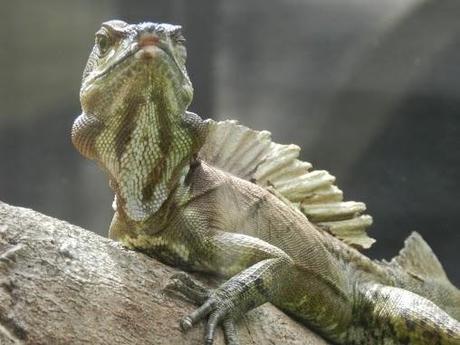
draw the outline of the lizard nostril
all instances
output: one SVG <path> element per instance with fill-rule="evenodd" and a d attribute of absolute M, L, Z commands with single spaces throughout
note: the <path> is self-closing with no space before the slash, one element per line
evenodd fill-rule
<path fill-rule="evenodd" d="M 157 45 L 160 39 L 159 38 L 156 34 L 152 33 L 143 33 L 139 36 L 138 43 L 140 48 L 144 47 L 149 46 Z"/>

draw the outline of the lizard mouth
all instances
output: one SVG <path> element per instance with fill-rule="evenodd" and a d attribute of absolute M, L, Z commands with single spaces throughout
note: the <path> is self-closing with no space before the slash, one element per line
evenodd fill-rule
<path fill-rule="evenodd" d="M 141 62 L 149 64 L 159 62 L 159 60 L 170 60 L 175 67 L 178 73 L 183 77 L 185 77 L 183 69 L 180 66 L 178 62 L 166 45 L 160 43 L 154 44 L 143 44 L 135 43 L 129 51 L 115 61 L 108 67 L 88 80 L 87 84 L 90 84 L 105 77 L 113 71 L 117 69 L 128 68 L 133 62 L 131 58 L 134 57 L 134 64 Z"/>

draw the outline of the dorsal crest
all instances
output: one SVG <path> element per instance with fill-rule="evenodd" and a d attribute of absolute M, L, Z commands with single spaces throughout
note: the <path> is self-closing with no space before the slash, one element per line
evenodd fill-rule
<path fill-rule="evenodd" d="M 270 131 L 257 131 L 241 125 L 237 121 L 231 120 L 217 122 L 212 120 L 208 120 L 209 130 L 206 141 L 199 153 L 200 158 L 220 169 L 239 177 L 253 182 L 279 195 L 286 202 L 299 209 L 312 223 L 352 246 L 360 248 L 368 248 L 376 241 L 366 235 L 366 228 L 372 224 L 372 218 L 362 213 L 367 209 L 363 202 L 343 201 L 343 193 L 335 184 L 335 177 L 323 170 L 312 170 L 312 164 L 298 160 L 300 149 L 297 145 L 282 145 L 272 141 Z"/>

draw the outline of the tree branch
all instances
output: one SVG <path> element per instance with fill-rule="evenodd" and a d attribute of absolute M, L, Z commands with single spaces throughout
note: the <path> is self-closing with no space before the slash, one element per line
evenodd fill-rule
<path fill-rule="evenodd" d="M 183 300 L 165 293 L 164 289 L 175 269 L 164 265 L 142 254 L 127 250 L 117 243 L 66 222 L 45 216 L 32 210 L 10 206 L 0 202 L 0 344 L 11 344 L 131 344 L 203 344 L 203 329 L 201 325 L 184 334 L 180 330 L 178 320 L 195 307 Z M 267 304 L 249 313 L 239 324 L 239 333 L 242 344 L 276 344 L 291 345 L 298 344 L 327 345 L 322 339 L 272 306 Z M 216 344 L 224 344 L 222 333 L 219 332 Z"/>

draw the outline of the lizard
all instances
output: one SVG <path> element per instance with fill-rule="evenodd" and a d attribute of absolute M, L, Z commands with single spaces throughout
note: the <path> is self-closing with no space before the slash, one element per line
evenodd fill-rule
<path fill-rule="evenodd" d="M 343 193 L 335 184 L 335 177 L 324 171 L 312 170 L 309 163 L 298 160 L 299 146 L 283 145 L 271 141 L 270 132 L 253 130 L 233 121 L 206 120 L 187 110 L 193 98 L 193 87 L 187 72 L 185 40 L 180 25 L 146 22 L 131 25 L 120 20 L 103 22 L 95 37 L 95 43 L 83 73 L 80 97 L 82 111 L 72 126 L 72 142 L 82 155 L 97 162 L 107 174 L 115 196 L 113 207 L 115 212 L 109 230 L 109 237 L 132 249 L 139 251 L 186 271 L 210 273 L 224 280 L 216 289 L 206 288 L 184 273 L 173 277 L 175 288 L 198 304 L 198 308 L 180 321 L 184 332 L 203 320 L 206 324 L 204 343 L 212 345 L 217 327 L 222 326 L 227 344 L 239 345 L 236 323 L 247 311 L 269 302 L 336 344 L 460 344 L 460 292 L 448 279 L 440 263 L 428 245 L 417 232 L 410 235 L 399 255 L 390 261 L 370 259 L 361 252 L 375 241 L 365 234 L 373 219 L 364 213 L 365 204 L 343 200 Z"/>

